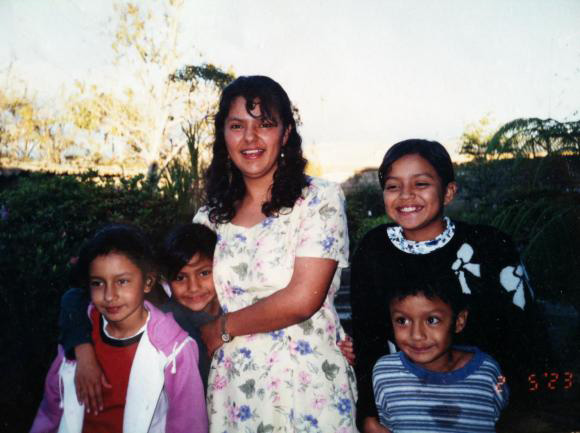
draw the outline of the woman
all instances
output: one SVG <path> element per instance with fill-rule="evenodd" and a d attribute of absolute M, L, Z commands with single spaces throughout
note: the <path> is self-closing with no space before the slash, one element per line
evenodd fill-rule
<path fill-rule="evenodd" d="M 307 431 L 354 432 L 354 376 L 336 344 L 343 333 L 332 301 L 340 281 L 340 268 L 347 266 L 348 242 L 342 192 L 335 184 L 305 176 L 306 161 L 302 156 L 301 143 L 288 96 L 278 83 L 262 75 L 236 78 L 223 92 L 215 122 L 216 137 L 213 148 L 213 158 L 207 173 L 207 205 L 193 219 L 216 230 L 218 238 L 214 259 L 214 275 L 216 290 L 225 314 L 202 328 L 202 335 L 210 353 L 214 353 L 209 381 L 208 397 L 211 431 L 261 431 L 284 432 Z"/>

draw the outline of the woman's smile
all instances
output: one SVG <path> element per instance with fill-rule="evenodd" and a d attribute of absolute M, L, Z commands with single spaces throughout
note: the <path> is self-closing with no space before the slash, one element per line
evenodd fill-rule
<path fill-rule="evenodd" d="M 265 150 L 263 149 L 250 149 L 246 150 L 242 150 L 241 153 L 245 158 L 250 159 L 256 159 L 260 157 L 264 154 Z"/>

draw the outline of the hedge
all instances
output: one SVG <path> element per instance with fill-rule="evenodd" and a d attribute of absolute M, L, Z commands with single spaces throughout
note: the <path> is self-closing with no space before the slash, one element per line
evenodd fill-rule
<path fill-rule="evenodd" d="M 3 319 L 0 362 L 2 389 L 11 392 L 3 392 L 0 404 L 11 418 L 0 423 L 11 431 L 24 431 L 29 428 L 42 392 L 42 380 L 56 351 L 58 330 L 57 323 L 60 296 L 68 287 L 68 276 L 71 258 L 76 254 L 82 241 L 99 227 L 110 222 L 129 222 L 141 227 L 157 239 L 173 225 L 191 220 L 194 211 L 180 208 L 178 200 L 146 182 L 142 175 L 126 180 L 88 173 L 83 175 L 24 174 L 0 189 L 0 315 Z"/>

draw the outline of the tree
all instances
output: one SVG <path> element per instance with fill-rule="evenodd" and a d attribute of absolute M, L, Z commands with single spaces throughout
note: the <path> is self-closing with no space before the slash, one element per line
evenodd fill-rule
<path fill-rule="evenodd" d="M 68 101 L 73 123 L 84 133 L 95 162 L 126 163 L 148 167 L 149 179 L 159 179 L 175 158 L 180 158 L 184 149 L 189 149 L 192 169 L 199 170 L 199 150 L 206 142 L 211 133 L 211 123 L 207 119 L 213 111 L 221 89 L 235 77 L 211 64 L 180 66 L 177 39 L 182 0 L 163 0 L 147 7 L 136 3 L 116 4 L 117 22 L 112 46 L 115 54 L 115 62 L 118 68 L 130 74 L 132 80 L 125 85 L 124 91 L 116 93 L 95 85 L 77 84 L 77 93 Z"/>
<path fill-rule="evenodd" d="M 214 136 L 212 115 L 217 109 L 217 103 L 219 95 L 225 86 L 235 78 L 231 72 L 225 72 L 211 64 L 189 65 L 178 70 L 169 77 L 171 81 L 189 86 L 187 92 L 188 98 L 187 109 L 188 117 L 181 125 L 182 131 L 186 138 L 181 144 L 175 147 L 163 166 L 158 169 L 167 189 L 173 189 L 172 195 L 179 197 L 182 206 L 197 209 L 201 201 L 203 186 L 203 180 L 200 175 L 209 161 L 204 154 Z M 186 146 L 188 158 L 184 157 L 182 151 Z"/>
<path fill-rule="evenodd" d="M 486 153 L 506 154 L 516 156 L 534 157 L 553 154 L 576 155 L 580 154 L 580 121 L 559 122 L 553 119 L 524 118 L 511 121 L 502 126 L 490 139 L 486 149 Z"/>
<path fill-rule="evenodd" d="M 180 123 L 182 115 L 179 109 L 187 98 L 182 92 L 181 86 L 175 86 L 170 77 L 178 68 L 177 36 L 179 31 L 179 18 L 184 0 L 168 0 L 147 9 L 136 3 L 118 4 L 115 7 L 118 13 L 118 21 L 113 44 L 117 64 L 131 71 L 134 78 L 133 82 L 138 88 L 132 89 L 140 107 L 139 122 L 132 126 L 144 137 L 138 149 L 139 156 L 145 161 L 151 174 L 157 171 L 157 167 L 164 164 L 171 151 L 166 145 L 171 145 L 173 139 L 169 137 L 172 132 L 181 132 Z"/>
<path fill-rule="evenodd" d="M 485 116 L 476 124 L 472 124 L 467 127 L 460 139 L 461 145 L 459 153 L 476 160 L 483 160 L 489 158 L 490 154 L 487 151 L 488 142 L 494 134 L 489 132 L 490 122 L 491 124 L 489 117 Z"/>
<path fill-rule="evenodd" d="M 25 90 L 19 96 L 12 92 L 4 92 L 0 90 L 0 156 L 6 161 L 28 161 L 41 158 L 50 163 L 60 163 L 63 157 L 63 153 L 71 144 L 70 140 L 64 139 L 65 122 L 62 116 L 53 113 L 49 114 L 40 108 L 34 98 L 28 96 Z"/>

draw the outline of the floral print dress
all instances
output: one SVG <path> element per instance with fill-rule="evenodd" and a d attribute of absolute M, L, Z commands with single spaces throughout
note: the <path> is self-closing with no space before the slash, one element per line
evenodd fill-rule
<path fill-rule="evenodd" d="M 299 324 L 271 332 L 236 337 L 217 351 L 213 357 L 208 386 L 208 407 L 211 433 L 256 432 L 260 433 L 295 432 L 337 432 L 344 433 L 356 431 L 354 413 L 356 392 L 353 372 L 337 346 L 337 340 L 345 337 L 334 306 L 334 297 L 339 286 L 341 268 L 348 265 L 348 240 L 343 193 L 336 184 L 311 177 L 310 184 L 292 209 L 283 210 L 278 217 L 269 217 L 249 229 L 229 223 L 216 225 L 210 224 L 206 209 L 201 209 L 193 220 L 207 225 L 219 233 L 214 259 L 214 276 L 217 293 L 223 310 L 227 312 L 239 310 L 286 287 L 292 276 L 295 257 L 316 257 L 337 260 L 338 267 L 323 305 L 311 318 Z"/>

